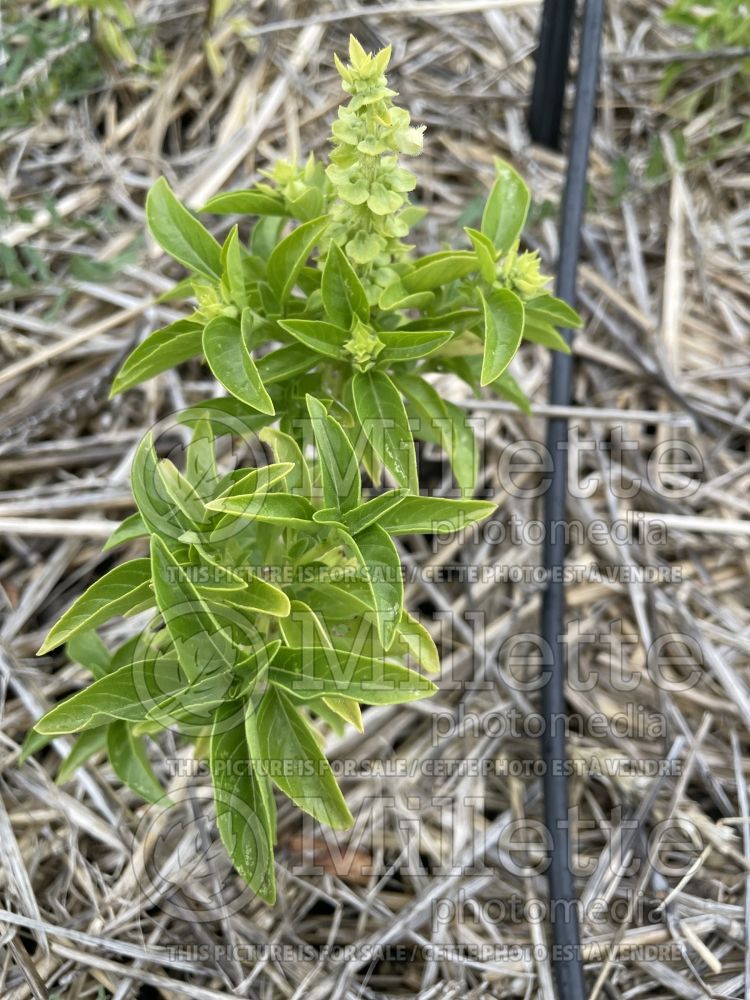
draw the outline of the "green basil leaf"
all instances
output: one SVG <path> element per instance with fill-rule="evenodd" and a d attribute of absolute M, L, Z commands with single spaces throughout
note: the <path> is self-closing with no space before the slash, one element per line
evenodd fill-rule
<path fill-rule="evenodd" d="M 429 382 L 417 375 L 399 375 L 394 380 L 409 402 L 411 411 L 417 416 L 417 428 L 413 435 L 423 441 L 431 441 L 440 445 L 448 457 L 457 483 L 464 493 L 473 494 L 479 473 L 479 451 L 468 416 L 461 408 L 441 397 Z"/>
<path fill-rule="evenodd" d="M 107 727 L 106 743 L 108 756 L 114 772 L 121 781 L 143 799 L 147 802 L 168 804 L 165 793 L 150 764 L 143 737 L 135 737 L 129 724 L 122 720 L 116 720 Z"/>
<path fill-rule="evenodd" d="M 342 328 L 321 320 L 291 319 L 293 320 L 279 320 L 279 326 L 309 348 L 319 354 L 339 360 L 346 355 L 344 346 L 351 336 L 349 330 Z"/>
<path fill-rule="evenodd" d="M 306 345 L 299 343 L 275 349 L 258 359 L 256 366 L 262 382 L 266 385 L 285 380 L 309 370 L 317 363 L 317 358 L 311 357 Z"/>
<path fill-rule="evenodd" d="M 114 719 L 123 719 L 130 722 L 144 721 L 154 704 L 154 684 L 148 674 L 158 667 L 158 684 L 159 696 L 163 697 L 164 693 L 184 686 L 186 679 L 173 660 L 162 658 L 155 663 L 133 662 L 97 680 L 83 690 L 71 696 L 53 708 L 35 724 L 35 729 L 42 734 L 61 735 L 95 727 Z"/>
<path fill-rule="evenodd" d="M 140 513 L 136 512 L 123 520 L 112 533 L 106 541 L 102 548 L 102 552 L 107 552 L 125 542 L 138 538 L 144 537 L 148 534 L 148 530 Z"/>
<path fill-rule="evenodd" d="M 386 513 L 379 523 L 374 524 L 357 534 L 356 539 L 345 534 L 346 543 L 354 552 L 366 577 L 376 616 L 376 625 L 383 648 L 387 651 L 393 642 L 397 625 L 402 615 L 404 589 L 400 557 L 391 538 L 382 525 L 389 519 Z M 400 504 L 390 514 L 396 520 Z M 406 497 L 402 502 L 411 499 L 420 499 Z"/>
<path fill-rule="evenodd" d="M 145 524 L 150 532 L 164 534 L 175 538 L 190 528 L 189 522 L 170 499 L 159 471 L 154 448 L 153 436 L 149 431 L 139 444 L 134 455 L 131 470 L 131 486 L 138 509 Z"/>
<path fill-rule="evenodd" d="M 305 594 L 307 603 L 318 615 L 324 615 L 326 619 L 339 619 L 356 620 L 373 613 L 368 603 L 372 600 L 368 587 L 364 586 L 362 596 L 358 595 L 350 585 L 353 581 L 347 580 L 339 586 L 330 582 L 316 583 L 313 587 L 307 588 Z"/>
<path fill-rule="evenodd" d="M 193 287 L 194 275 L 189 275 L 177 282 L 169 289 L 158 296 L 155 300 L 158 304 L 176 301 L 183 301 L 193 297 Z"/>
<path fill-rule="evenodd" d="M 410 409 L 417 415 L 417 427 L 415 437 L 440 444 L 449 459 L 457 483 L 463 493 L 473 494 L 478 476 L 479 455 L 475 437 L 467 414 L 458 407 L 439 396 L 434 387 L 420 376 L 399 374 L 395 380 L 410 404 Z"/>
<path fill-rule="evenodd" d="M 447 499 L 435 497 L 407 496 L 394 510 L 386 513 L 379 523 L 380 528 L 391 535 L 402 535 L 418 533 L 440 534 L 457 531 L 476 521 L 482 520 L 494 512 L 497 506 L 493 502 L 481 500 Z"/>
<path fill-rule="evenodd" d="M 269 216 L 288 216 L 283 197 L 278 194 L 250 189 L 233 191 L 218 194 L 209 199 L 199 211 L 221 215 L 231 214 Z"/>
<path fill-rule="evenodd" d="M 298 196 L 291 198 L 287 196 L 286 201 L 290 214 L 301 221 L 306 221 L 319 217 L 325 206 L 322 192 L 314 188 L 309 188 Z"/>
<path fill-rule="evenodd" d="M 272 416 L 275 412 L 273 403 L 265 388 L 255 363 L 248 349 L 239 322 L 228 317 L 220 316 L 212 320 L 206 327 L 203 334 L 203 348 L 206 359 L 213 373 L 218 380 L 233 396 L 254 409 Z"/>
<path fill-rule="evenodd" d="M 433 386 L 419 375 L 415 375 L 399 372 L 393 375 L 395 384 L 407 399 L 407 410 L 414 437 L 419 440 L 425 441 L 443 446 L 446 453 L 451 454 L 445 446 L 445 427 L 448 422 L 444 401 Z"/>
<path fill-rule="evenodd" d="M 236 869 L 251 889 L 272 905 L 276 897 L 272 835 L 265 796 L 262 787 L 263 777 L 257 774 L 249 751 L 241 705 L 236 702 L 229 702 L 217 710 L 211 735 L 210 752 L 210 766 L 213 784 L 217 826 L 219 833 Z"/>
<path fill-rule="evenodd" d="M 302 648 L 306 646 L 321 645 L 331 648 L 332 644 L 331 640 L 321 619 L 308 605 L 301 601 L 297 600 L 291 602 L 290 615 L 279 623 L 286 646 Z"/>
<path fill-rule="evenodd" d="M 397 330 L 395 331 L 379 331 L 378 336 L 385 346 L 376 359 L 378 364 L 389 363 L 395 363 L 418 359 L 427 356 L 437 350 L 453 338 L 453 331 L 409 331 Z"/>
<path fill-rule="evenodd" d="M 289 599 L 285 593 L 277 587 L 259 577 L 252 577 L 243 589 L 228 591 L 223 599 L 226 603 L 243 610 L 256 612 L 280 618 L 284 618 L 290 614 L 290 604 Z"/>
<path fill-rule="evenodd" d="M 268 259 L 268 284 L 279 302 L 284 306 L 296 283 L 299 273 L 309 257 L 320 235 L 329 222 L 328 217 L 324 216 L 302 224 L 275 246 Z"/>
<path fill-rule="evenodd" d="M 567 354 L 571 354 L 571 348 L 563 337 L 553 326 L 532 320 L 530 320 L 527 314 L 523 332 L 523 339 Z"/>
<path fill-rule="evenodd" d="M 527 217 L 531 199 L 529 189 L 518 173 L 506 162 L 495 159 L 496 178 L 485 206 L 481 223 L 481 232 L 487 236 L 501 254 L 507 253 L 520 237 Z"/>
<path fill-rule="evenodd" d="M 209 278 L 218 280 L 221 275 L 221 252 L 219 244 L 203 226 L 179 201 L 171 190 L 166 180 L 162 176 L 151 188 L 146 200 L 146 216 L 150 231 L 162 248 L 175 259 L 189 268 Z"/>
<path fill-rule="evenodd" d="M 277 842 L 277 827 L 276 806 L 272 784 L 266 768 L 262 766 L 257 720 L 257 699 L 248 697 L 245 702 L 245 732 L 248 751 L 258 779 L 258 788 L 265 811 L 271 841 L 274 846 Z"/>
<path fill-rule="evenodd" d="M 374 484 L 379 485 L 383 475 L 383 464 L 363 431 L 360 421 L 356 419 L 356 409 L 354 399 L 353 378 L 344 381 L 341 392 L 341 404 L 349 419 L 343 426 L 355 451 L 366 473 Z"/>
<path fill-rule="evenodd" d="M 429 291 L 464 277 L 480 268 L 477 256 L 473 251 L 443 251 L 415 260 L 412 270 L 402 277 L 401 283 L 409 293 Z"/>
<path fill-rule="evenodd" d="M 325 825 L 338 829 L 348 828 L 354 821 L 326 759 L 319 747 L 316 737 L 291 700 L 280 689 L 270 686 L 262 698 L 257 712 L 258 742 L 263 765 L 277 787 L 300 808 Z"/>
<path fill-rule="evenodd" d="M 336 508 L 324 508 L 316 511 L 313 515 L 313 520 L 319 524 L 339 527 L 345 529 L 345 525 L 342 519 L 341 512 Z"/>
<path fill-rule="evenodd" d="M 263 261 L 267 261 L 271 253 L 278 243 L 282 229 L 286 221 L 284 217 L 261 216 L 253 227 L 250 239 L 250 247 L 251 253 Z"/>
<path fill-rule="evenodd" d="M 174 367 L 200 354 L 202 342 L 202 326 L 190 320 L 180 320 L 149 335 L 127 357 L 114 379 L 110 393 L 110 398 L 156 375 Z"/>
<path fill-rule="evenodd" d="M 175 647 L 175 651 L 181 666 L 190 683 L 208 674 L 220 672 L 228 667 L 236 666 L 241 658 L 239 651 L 232 645 L 225 625 L 217 621 L 186 571 L 159 536 L 151 536 L 152 570 L 156 600 Z"/>
<path fill-rule="evenodd" d="M 223 271 L 222 282 L 228 292 L 232 302 L 241 309 L 248 305 L 246 295 L 244 270 L 243 265 L 243 254 L 239 239 L 238 228 L 236 224 L 230 232 L 222 249 L 222 255 Z"/>
<path fill-rule="evenodd" d="M 405 330 L 446 330 L 461 331 L 469 325 L 475 325 L 481 317 L 480 310 L 475 308 L 453 309 L 446 313 L 439 313 L 433 316 L 421 317 L 417 319 L 411 320 L 399 328 Z"/>
<path fill-rule="evenodd" d="M 424 669 L 431 673 L 440 673 L 440 657 L 434 641 L 428 630 L 405 610 L 397 628 L 397 644 L 406 646 L 410 656 Z"/>
<path fill-rule="evenodd" d="M 378 302 L 379 309 L 386 311 L 393 311 L 407 309 L 430 309 L 435 299 L 435 293 L 431 291 L 425 291 L 409 293 L 400 280 L 388 286 L 381 293 Z"/>
<path fill-rule="evenodd" d="M 462 332 L 444 347 L 438 360 L 438 364 L 442 370 L 448 367 L 447 363 L 456 359 L 467 362 L 477 355 L 480 359 L 484 352 L 484 345 L 478 331 L 467 330 Z"/>
<path fill-rule="evenodd" d="M 319 713 L 323 707 L 333 713 L 333 717 L 329 717 L 329 723 L 333 728 L 336 717 L 352 725 L 360 733 L 364 733 L 364 724 L 360 707 L 357 702 L 341 697 L 328 697 L 320 699 L 320 703 L 316 701 L 309 706 Z M 335 727 L 338 734 L 343 735 L 344 726 Z"/>
<path fill-rule="evenodd" d="M 478 355 L 471 353 L 463 357 L 444 357 L 440 359 L 440 369 L 454 374 L 468 385 L 477 396 L 481 395 L 481 386 L 479 380 L 482 360 L 483 346 L 480 340 Z M 451 348 L 462 339 L 458 338 L 451 344 Z M 472 336 L 472 341 L 477 339 Z"/>
<path fill-rule="evenodd" d="M 468 227 L 464 227 L 464 231 L 468 235 L 478 259 L 482 278 L 492 284 L 496 279 L 496 263 L 498 254 L 490 238 L 478 230 Z"/>
<path fill-rule="evenodd" d="M 245 497 L 268 492 L 275 483 L 286 479 L 288 475 L 294 468 L 291 463 L 276 463 L 248 471 L 239 470 L 234 474 L 230 485 L 215 498 L 219 500 L 236 496 Z M 234 514 L 225 514 L 214 526 L 211 537 L 214 544 L 221 544 L 225 529 L 230 528 L 234 522 Z M 183 540 L 195 545 L 201 550 L 201 541 L 188 536 L 182 536 Z M 207 560 L 214 565 L 221 566 L 221 555 Z"/>
<path fill-rule="evenodd" d="M 28 730 L 24 738 L 18 758 L 18 764 L 22 766 L 28 759 L 53 741 L 55 737 L 52 735 L 40 733 L 33 729 Z"/>
<path fill-rule="evenodd" d="M 207 504 L 209 509 L 262 523 L 278 524 L 284 527 L 307 528 L 314 527 L 315 523 L 312 519 L 315 510 L 306 498 L 294 495 L 281 493 L 273 493 L 221 498 Z"/>
<path fill-rule="evenodd" d="M 532 414 L 532 409 L 530 401 L 514 377 L 513 377 L 507 369 L 493 384 L 493 390 L 499 393 L 512 402 L 522 411 L 530 415 Z"/>
<path fill-rule="evenodd" d="M 289 462 L 275 463 L 250 470 L 236 470 L 231 483 L 215 499 L 236 496 L 246 496 L 258 493 L 265 493 L 278 482 L 284 481 L 293 470 L 293 465 Z"/>
<path fill-rule="evenodd" d="M 174 417 L 177 422 L 189 427 L 201 419 L 208 419 L 218 436 L 230 434 L 244 436 L 256 433 L 266 425 L 274 422 L 276 416 L 263 413 L 251 412 L 246 405 L 233 396 L 222 396 L 196 403 L 178 412 Z"/>
<path fill-rule="evenodd" d="M 339 423 L 327 414 L 325 407 L 309 393 L 306 397 L 306 402 L 311 421 L 318 454 L 325 501 L 327 507 L 344 511 L 350 510 L 358 506 L 361 500 L 361 482 L 359 465 L 353 449 L 345 433 Z"/>
<path fill-rule="evenodd" d="M 308 700 L 304 705 L 308 710 L 328 724 L 335 735 L 340 738 L 346 733 L 346 725 L 341 716 L 330 708 L 327 699 L 322 698 Z M 358 707 L 356 702 L 348 701 L 345 699 L 330 699 L 330 701 L 345 703 L 349 705 Z"/>
<path fill-rule="evenodd" d="M 92 729 L 83 731 L 75 739 L 68 755 L 62 762 L 55 778 L 57 784 L 62 785 L 72 778 L 77 769 L 93 756 L 106 748 L 108 725 L 103 725 Z"/>
<path fill-rule="evenodd" d="M 288 463 L 291 467 L 286 477 L 286 485 L 289 492 L 310 498 L 312 494 L 312 482 L 309 467 L 297 442 L 289 435 L 275 428 L 265 428 L 258 435 L 261 441 L 269 447 L 279 463 Z"/>
<path fill-rule="evenodd" d="M 168 728 L 177 724 L 186 735 L 192 735 L 204 731 L 212 722 L 214 710 L 229 699 L 235 682 L 235 674 L 231 669 L 218 673 L 214 673 L 182 688 L 163 699 L 149 710 L 147 724 L 156 723 L 162 728 Z"/>
<path fill-rule="evenodd" d="M 321 288 L 324 308 L 331 321 L 337 326 L 348 330 L 351 326 L 353 317 L 358 316 L 364 323 L 369 320 L 370 310 L 366 292 L 347 257 L 337 244 L 332 242 L 323 268 Z"/>
<path fill-rule="evenodd" d="M 269 681 L 285 689 L 296 699 L 305 701 L 322 697 L 341 697 L 351 699 L 363 704 L 378 705 L 405 703 L 432 695 L 437 690 L 434 684 L 414 671 L 388 660 L 357 655 L 349 651 L 317 645 L 303 648 L 282 647 L 269 670 Z"/>
<path fill-rule="evenodd" d="M 297 285 L 307 299 L 314 298 L 315 309 L 322 301 L 322 294 L 314 294 L 320 291 L 322 280 L 322 273 L 319 268 L 307 264 L 302 267 L 298 276 Z M 297 308 L 303 303 L 293 303 L 291 308 Z M 305 307 L 309 308 L 313 304 L 308 301 Z"/>
<path fill-rule="evenodd" d="M 366 529 L 372 524 L 376 523 L 401 502 L 404 497 L 408 495 L 407 490 L 390 490 L 371 499 L 350 510 L 343 515 L 343 523 L 349 534 L 354 535 Z"/>
<path fill-rule="evenodd" d="M 203 533 L 186 532 L 179 541 L 190 547 L 187 559 L 183 558 L 184 549 L 177 561 L 190 567 L 192 583 L 211 594 L 223 594 L 228 590 L 242 590 L 246 584 L 244 577 L 234 572 L 222 559 L 221 553 L 214 552 L 205 542 L 205 537 Z"/>
<path fill-rule="evenodd" d="M 490 385 L 504 372 L 517 352 L 523 335 L 524 319 L 524 307 L 520 298 L 508 289 L 492 290 L 488 300 L 479 293 L 483 305 L 485 325 L 484 348 L 481 378 L 481 386 Z"/>
<path fill-rule="evenodd" d="M 146 631 L 132 636 L 115 648 L 111 655 L 110 672 L 139 660 L 143 660 L 142 652 L 146 641 Z M 149 635 L 150 642 L 147 648 L 151 651 L 148 655 L 163 655 L 171 643 L 166 632 L 158 633 L 158 637 Z"/>
<path fill-rule="evenodd" d="M 449 420 L 443 440 L 443 447 L 449 457 L 456 481 L 462 492 L 470 496 L 474 493 L 479 473 L 479 453 L 474 433 L 470 423 L 468 413 L 448 400 L 444 400 L 444 408 Z"/>
<path fill-rule="evenodd" d="M 583 326 L 583 321 L 580 315 L 565 301 L 548 294 L 544 294 L 529 300 L 526 304 L 527 318 L 536 322 L 546 323 L 569 329 L 579 328 Z"/>
<path fill-rule="evenodd" d="M 258 672 L 254 665 L 258 663 L 260 654 L 265 648 L 256 624 L 257 615 L 244 614 L 223 599 L 212 599 L 201 594 L 206 611 L 221 627 L 221 642 L 225 641 L 231 648 L 231 653 L 225 654 L 227 667 L 223 669 L 217 661 L 218 673 L 225 669 L 236 670 L 238 683 L 244 678 L 248 682 L 254 681 Z"/>
<path fill-rule="evenodd" d="M 391 379 L 383 372 L 373 370 L 356 374 L 351 382 L 356 413 L 364 432 L 374 451 L 394 476 L 400 485 L 416 493 L 419 488 L 415 447 L 401 395 Z"/>
<path fill-rule="evenodd" d="M 112 669 L 111 656 L 106 646 L 97 633 L 92 630 L 77 633 L 66 645 L 66 652 L 69 658 L 88 669 L 97 679 L 106 675 Z"/>
<path fill-rule="evenodd" d="M 188 480 L 184 477 L 169 459 L 163 459 L 158 462 L 157 468 L 166 492 L 174 504 L 190 523 L 197 526 L 205 523 L 208 518 L 208 513 L 198 493 Z"/>
<path fill-rule="evenodd" d="M 329 640 L 322 645 L 329 648 L 336 648 L 338 656 L 363 656 L 380 661 L 387 657 L 394 662 L 398 662 L 400 653 L 386 653 L 378 636 L 376 626 L 376 613 L 365 603 L 364 610 L 355 617 L 342 620 L 330 617 L 322 611 L 316 613 L 326 631 Z M 296 639 L 288 644 L 294 647 L 312 647 L 321 645 L 315 635 L 308 634 L 304 639 Z"/>
<path fill-rule="evenodd" d="M 204 500 L 212 496 L 220 480 L 220 476 L 217 467 L 214 442 L 214 435 L 210 420 L 204 417 L 196 422 L 191 440 L 187 446 L 185 458 L 185 476 L 196 491 L 199 497 Z"/>
<path fill-rule="evenodd" d="M 93 629 L 117 615 L 123 615 L 152 597 L 150 585 L 151 573 L 148 559 L 135 559 L 114 568 L 89 587 L 71 606 L 50 630 L 37 655 L 43 655 L 82 632 Z"/>

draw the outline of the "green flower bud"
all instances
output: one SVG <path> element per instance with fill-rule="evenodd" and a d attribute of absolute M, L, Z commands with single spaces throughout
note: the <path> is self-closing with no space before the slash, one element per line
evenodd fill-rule
<path fill-rule="evenodd" d="M 514 291 L 524 299 L 529 299 L 541 294 L 550 280 L 549 276 L 542 274 L 540 257 L 538 251 L 519 253 L 518 241 L 502 260 L 498 268 L 498 276 L 502 284 Z"/>
<path fill-rule="evenodd" d="M 192 284 L 192 290 L 198 303 L 197 316 L 205 322 L 223 313 L 224 309 L 227 304 L 224 300 L 218 287 L 201 282 L 194 281 Z"/>
<path fill-rule="evenodd" d="M 356 264 L 365 265 L 372 264 L 377 257 L 384 253 L 386 246 L 386 241 L 376 233 L 359 232 L 350 240 L 346 244 L 346 250 L 352 261 Z"/>
<path fill-rule="evenodd" d="M 304 166 L 300 168 L 297 164 L 282 160 L 276 161 L 272 169 L 260 172 L 271 180 L 284 197 L 290 210 L 296 217 L 305 220 L 316 217 L 324 212 L 326 205 L 331 196 L 331 186 L 322 164 L 317 162 L 311 153 Z"/>
<path fill-rule="evenodd" d="M 361 370 L 366 370 L 373 365 L 378 355 L 382 351 L 384 344 L 373 330 L 357 318 L 353 328 L 351 338 L 343 345 L 351 356 L 356 366 Z"/>

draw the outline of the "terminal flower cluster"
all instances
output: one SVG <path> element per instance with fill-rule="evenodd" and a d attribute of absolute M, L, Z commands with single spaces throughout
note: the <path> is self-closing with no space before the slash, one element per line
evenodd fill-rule
<path fill-rule="evenodd" d="M 399 165 L 399 154 L 418 155 L 422 149 L 422 127 L 411 127 L 409 112 L 392 104 L 397 92 L 388 88 L 385 73 L 391 54 L 390 45 L 376 55 L 367 54 L 353 37 L 350 42 L 348 66 L 335 59 L 344 90 L 351 95 L 350 101 L 339 109 L 338 119 L 332 126 L 333 147 L 326 173 L 333 185 L 336 199 L 331 211 L 332 222 L 330 238 L 343 248 L 352 261 L 363 269 L 363 280 L 370 301 L 376 301 L 380 291 L 397 277 L 392 265 L 412 248 L 400 241 L 409 234 L 408 193 L 416 187 L 417 180 L 413 173 Z"/>

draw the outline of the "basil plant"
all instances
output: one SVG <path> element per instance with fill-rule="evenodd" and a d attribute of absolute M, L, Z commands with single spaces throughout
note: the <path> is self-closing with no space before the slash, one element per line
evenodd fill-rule
<path fill-rule="evenodd" d="M 40 655 L 66 644 L 67 656 L 90 671 L 94 681 L 39 719 L 23 750 L 30 754 L 59 734 L 78 734 L 58 778 L 66 781 L 79 765 L 105 750 L 116 776 L 146 800 L 169 802 L 149 762 L 146 740 L 171 727 L 211 769 L 218 830 L 240 875 L 265 901 L 275 900 L 273 850 L 277 835 L 273 786 L 322 823 L 344 829 L 353 819 L 322 749 L 322 731 L 362 725 L 361 706 L 410 702 L 437 690 L 424 673 L 439 671 L 437 651 L 427 629 L 405 609 L 402 567 L 393 536 L 456 531 L 491 514 L 494 504 L 472 498 L 478 474 L 477 450 L 465 412 L 435 391 L 431 374 L 453 372 L 477 394 L 487 385 L 524 408 L 528 404 L 507 367 L 524 339 L 566 351 L 556 326 L 579 326 L 577 313 L 547 292 L 538 256 L 518 248 L 531 197 L 525 183 L 501 160 L 478 229 L 466 228 L 466 246 L 418 256 L 408 234 L 426 212 L 408 200 L 418 181 L 401 160 L 420 153 L 423 133 L 394 102 L 385 77 L 390 47 L 372 56 L 351 38 L 348 64 L 336 63 L 348 101 L 337 112 L 328 166 L 310 157 L 303 166 L 279 161 L 256 187 L 217 195 L 203 207 L 206 213 L 240 218 L 221 245 L 160 179 L 147 196 L 147 223 L 158 244 L 190 272 L 169 297 L 195 302 L 191 315 L 149 335 L 129 356 L 116 377 L 112 393 L 119 393 L 198 355 L 225 392 L 178 415 L 173 426 L 190 440 L 164 456 L 170 434 L 146 434 L 133 458 L 132 489 L 137 511 L 116 528 L 105 550 L 128 544 L 143 555 L 115 565 L 75 601 L 48 633 Z M 460 498 L 445 499 L 421 494 L 415 439 L 440 446 L 448 457 Z M 96 631 L 113 617 L 137 615 L 146 627 L 111 651 Z M 227 467 L 227 455 L 254 460 Z"/>

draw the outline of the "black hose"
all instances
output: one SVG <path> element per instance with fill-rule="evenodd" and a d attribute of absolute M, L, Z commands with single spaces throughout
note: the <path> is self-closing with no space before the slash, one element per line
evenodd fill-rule
<path fill-rule="evenodd" d="M 545 0 L 542 15 L 536 59 L 537 64 L 528 118 L 529 131 L 533 140 L 554 149 L 559 148 L 561 119 L 563 110 L 565 86 L 568 74 L 569 53 L 576 0 Z"/>
<path fill-rule="evenodd" d="M 570 861 L 568 822 L 568 790 L 565 766 L 567 760 L 565 727 L 559 722 L 566 717 L 564 687 L 567 666 L 562 638 L 565 633 L 565 597 L 562 574 L 566 556 L 564 524 L 566 516 L 568 419 L 551 418 L 547 427 L 547 447 L 552 460 L 552 479 L 545 500 L 545 529 L 544 562 L 547 575 L 541 618 L 542 637 L 549 652 L 548 675 L 542 688 L 541 707 L 544 722 L 541 751 L 546 764 L 543 784 L 545 817 L 551 845 L 549 874 L 550 918 L 553 948 L 551 959 L 560 1000 L 585 1000 L 586 994 L 582 962 L 576 897 Z M 586 0 L 581 33 L 578 74 L 567 172 L 560 227 L 560 253 L 556 285 L 556 294 L 574 306 L 580 243 L 580 235 L 586 195 L 587 166 L 595 103 L 600 44 L 605 0 Z M 557 405 L 569 405 L 572 391 L 572 356 L 555 352 L 553 357 L 549 401 Z M 570 342 L 571 331 L 563 333 Z"/>

